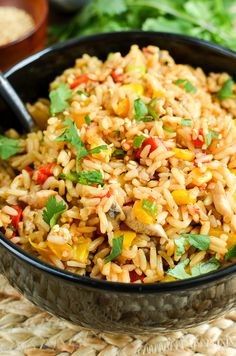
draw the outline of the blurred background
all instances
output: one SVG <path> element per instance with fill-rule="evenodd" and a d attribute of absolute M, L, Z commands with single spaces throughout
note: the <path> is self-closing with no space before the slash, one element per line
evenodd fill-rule
<path fill-rule="evenodd" d="M 160 31 L 176 33 L 192 36 L 219 44 L 236 51 L 236 0 L 106 0 L 0 0 L 0 69 L 5 70 L 21 59 L 49 45 L 82 35 L 87 35 L 101 32 L 124 31 L 135 29 L 150 31 Z"/>

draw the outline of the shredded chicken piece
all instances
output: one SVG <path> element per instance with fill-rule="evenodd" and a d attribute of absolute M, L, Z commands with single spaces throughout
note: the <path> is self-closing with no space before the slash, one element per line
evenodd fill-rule
<path fill-rule="evenodd" d="M 124 207 L 123 210 L 126 216 L 125 222 L 127 226 L 133 230 L 138 233 L 143 233 L 147 235 L 158 237 L 168 238 L 163 228 L 160 224 L 152 224 L 146 225 L 141 222 L 134 217 L 131 207 Z"/>
<path fill-rule="evenodd" d="M 213 201 L 217 212 L 221 214 L 226 222 L 230 222 L 231 219 L 233 215 L 233 212 L 229 203 L 226 196 L 222 183 L 219 181 L 218 181 L 215 186 L 215 187 L 212 192 Z"/>
<path fill-rule="evenodd" d="M 56 191 L 50 190 L 41 190 L 41 191 L 34 193 L 33 193 L 20 197 L 19 200 L 29 205 L 30 206 L 34 209 L 39 209 L 44 208 L 49 197 L 54 196 L 58 194 Z"/>

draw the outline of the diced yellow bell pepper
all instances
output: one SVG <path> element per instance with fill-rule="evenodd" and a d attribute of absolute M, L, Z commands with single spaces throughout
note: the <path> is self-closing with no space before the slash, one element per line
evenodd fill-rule
<path fill-rule="evenodd" d="M 83 241 L 85 242 L 78 243 L 73 246 L 72 259 L 81 263 L 86 263 L 89 253 L 89 252 L 88 248 L 91 242 L 91 239 L 88 238 Z"/>
<path fill-rule="evenodd" d="M 130 108 L 129 101 L 127 97 L 124 97 L 126 98 L 120 100 L 117 105 L 117 106 L 114 110 L 116 114 L 117 115 L 121 117 L 126 117 L 128 115 L 129 109 Z"/>
<path fill-rule="evenodd" d="M 216 237 L 220 237 L 223 233 L 224 234 L 228 236 L 227 243 L 227 247 L 229 248 L 236 244 L 236 235 L 231 233 L 224 232 L 223 230 L 215 229 L 210 229 L 210 231 L 209 231 L 208 235 Z"/>
<path fill-rule="evenodd" d="M 192 183 L 197 186 L 200 186 L 208 182 L 212 179 L 212 174 L 210 170 L 206 170 L 205 172 L 200 172 L 202 171 L 198 168 L 194 168 L 190 174 L 190 176 L 192 179 Z"/>
<path fill-rule="evenodd" d="M 48 241 L 47 240 L 47 244 L 50 249 L 57 258 L 61 260 L 67 260 L 69 257 L 72 250 L 72 247 L 68 244 L 59 244 Z M 63 256 L 64 252 L 66 252 L 66 256 Z"/>
<path fill-rule="evenodd" d="M 121 87 L 125 90 L 130 91 L 134 93 L 138 96 L 142 96 L 144 91 L 144 86 L 139 83 L 129 83 L 131 84 L 126 84 Z"/>
<path fill-rule="evenodd" d="M 196 203 L 196 197 L 192 196 L 191 191 L 187 190 L 175 190 L 171 193 L 172 195 L 174 200 L 177 205 L 193 204 Z"/>
<path fill-rule="evenodd" d="M 85 123 L 85 115 L 83 114 L 76 113 L 72 113 L 70 114 L 75 122 L 78 129 L 82 129 L 81 128 Z"/>
<path fill-rule="evenodd" d="M 165 94 L 162 90 L 153 90 L 152 97 L 153 98 L 163 97 Z"/>
<path fill-rule="evenodd" d="M 176 279 L 174 277 L 167 275 L 160 281 L 163 282 L 169 282 L 176 281 Z"/>
<path fill-rule="evenodd" d="M 229 169 L 231 170 L 229 171 L 235 175 L 236 175 L 236 168 L 232 168 L 234 169 Z M 235 119 L 235 121 L 236 121 L 236 120 Z"/>
<path fill-rule="evenodd" d="M 219 236 L 225 232 L 222 230 L 214 229 L 210 229 L 208 235 L 217 237 L 221 237 Z"/>
<path fill-rule="evenodd" d="M 45 242 L 41 242 L 39 247 L 39 244 L 34 242 L 29 238 L 29 242 L 30 244 L 33 248 L 35 250 L 40 254 L 43 255 L 50 255 L 51 253 L 50 249 L 48 248 L 46 240 Z"/>
<path fill-rule="evenodd" d="M 93 157 L 100 160 L 104 162 L 109 162 L 110 158 L 112 154 L 112 149 L 109 147 L 107 145 L 103 140 L 97 137 L 94 137 L 93 142 L 94 143 L 91 143 L 90 149 L 96 148 L 97 147 L 101 145 L 106 145 L 107 147 L 107 150 L 101 150 L 100 153 L 98 153 L 92 154 L 92 158 Z"/>
<path fill-rule="evenodd" d="M 114 237 L 116 238 L 122 235 L 124 236 L 123 241 L 123 247 L 127 249 L 128 248 L 131 246 L 132 242 L 135 238 L 136 237 L 136 233 L 132 231 L 126 230 L 118 230 L 114 232 Z"/>
<path fill-rule="evenodd" d="M 142 205 L 142 201 L 136 201 L 133 206 L 133 212 L 135 217 L 141 222 L 148 225 L 149 224 L 153 224 L 155 222 L 155 218 L 148 213 L 145 209 L 143 209 Z"/>
<path fill-rule="evenodd" d="M 174 154 L 175 152 L 175 157 L 186 161 L 190 161 L 190 162 L 194 160 L 195 156 L 194 152 L 191 151 L 187 149 L 173 148 Z"/>

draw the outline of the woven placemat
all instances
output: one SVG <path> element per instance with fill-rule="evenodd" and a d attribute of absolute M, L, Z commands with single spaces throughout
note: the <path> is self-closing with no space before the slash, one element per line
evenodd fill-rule
<path fill-rule="evenodd" d="M 190 329 L 171 333 L 163 335 L 157 335 L 138 337 L 125 335 L 121 336 L 107 334 L 84 329 L 61 320 L 41 310 L 24 298 L 14 289 L 7 282 L 4 277 L 0 276 L 0 356 L 52 356 L 56 355 L 65 356 L 129 356 L 142 355 L 175 356 L 209 355 L 224 356 L 236 356 L 236 310 L 213 322 L 204 324 Z"/>

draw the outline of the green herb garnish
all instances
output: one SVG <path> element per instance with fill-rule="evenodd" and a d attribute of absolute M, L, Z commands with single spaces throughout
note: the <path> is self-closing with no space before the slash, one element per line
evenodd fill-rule
<path fill-rule="evenodd" d="M 192 276 L 187 273 L 186 274 L 185 268 L 188 264 L 189 263 L 189 259 L 188 258 L 183 261 L 179 262 L 174 268 L 170 269 L 166 272 L 167 274 L 173 277 L 181 280 L 184 279 L 189 278 Z"/>
<path fill-rule="evenodd" d="M 85 121 L 87 124 L 88 125 L 92 124 L 91 123 L 91 120 L 88 114 L 85 116 Z"/>
<path fill-rule="evenodd" d="M 102 145 L 89 150 L 86 149 L 78 133 L 76 125 L 72 120 L 68 119 L 67 118 L 64 122 L 65 126 L 67 126 L 67 127 L 64 132 L 60 136 L 56 138 L 56 141 L 62 142 L 65 141 L 71 144 L 77 151 L 77 159 L 80 159 L 90 154 L 100 153 L 102 150 L 106 150 L 109 148 L 105 145 Z"/>
<path fill-rule="evenodd" d="M 112 130 L 114 131 L 111 131 L 115 133 L 117 138 L 120 138 L 120 131 L 118 130 Z"/>
<path fill-rule="evenodd" d="M 177 248 L 176 249 L 176 254 L 177 256 L 181 256 L 183 255 L 185 251 L 185 247 L 187 243 L 187 239 L 183 237 L 178 237 L 180 238 L 176 238 L 175 237 L 174 242 Z"/>
<path fill-rule="evenodd" d="M 213 138 L 218 139 L 219 137 L 219 133 L 217 133 L 211 130 L 210 129 L 206 136 L 206 148 L 208 148 L 212 142 Z"/>
<path fill-rule="evenodd" d="M 158 212 L 157 210 L 157 206 L 156 202 L 146 199 L 142 199 L 142 208 L 152 215 L 153 217 L 157 217 L 156 216 Z"/>
<path fill-rule="evenodd" d="M 189 233 L 191 234 L 181 234 L 181 236 L 186 237 L 189 244 L 194 247 L 200 250 L 208 250 L 210 245 L 210 238 L 208 235 L 198 234 L 193 234 Z"/>
<path fill-rule="evenodd" d="M 16 139 L 12 139 L 2 135 L 0 135 L 0 157 L 2 160 L 6 160 L 21 150 L 21 147 L 19 146 L 20 142 L 20 140 Z"/>
<path fill-rule="evenodd" d="M 176 131 L 170 127 L 163 125 L 163 130 L 169 133 L 173 133 Z"/>
<path fill-rule="evenodd" d="M 230 78 L 224 83 L 221 89 L 217 92 L 216 97 L 221 101 L 222 101 L 228 98 L 232 98 L 236 96 L 233 93 L 233 88 L 234 82 L 232 78 Z"/>
<path fill-rule="evenodd" d="M 95 184 L 104 185 L 102 173 L 98 170 L 90 170 L 92 171 L 73 172 L 72 171 L 65 175 L 63 174 L 60 175 L 61 178 L 69 180 L 73 182 L 74 183 L 78 183 L 84 185 L 90 185 Z"/>
<path fill-rule="evenodd" d="M 69 105 L 68 101 L 72 96 L 72 92 L 69 87 L 66 83 L 60 83 L 57 89 L 51 91 L 49 95 L 50 101 L 51 101 L 50 108 L 50 112 L 54 115 L 57 113 L 63 112 Z"/>
<path fill-rule="evenodd" d="M 188 119 L 182 119 L 181 121 L 181 125 L 184 126 L 192 126 L 192 120 Z"/>
<path fill-rule="evenodd" d="M 152 105 L 153 101 L 152 99 L 148 105 L 145 104 L 141 98 L 137 98 L 139 99 L 135 99 L 134 104 L 135 117 L 136 121 L 141 121 L 146 122 L 154 120 L 160 120 L 159 116 L 157 114 L 153 108 Z"/>
<path fill-rule="evenodd" d="M 57 203 L 55 196 L 52 196 L 48 198 L 46 205 L 46 209 L 43 210 L 43 220 L 52 228 L 55 224 L 56 226 L 57 221 L 60 216 L 66 209 L 67 208 L 65 203 L 63 200 Z"/>
<path fill-rule="evenodd" d="M 226 262 L 227 261 L 231 259 L 236 257 L 236 245 L 233 245 L 232 247 L 228 249 L 227 253 L 226 253 L 224 258 Z"/>
<path fill-rule="evenodd" d="M 193 267 L 191 270 L 192 277 L 194 277 L 211 272 L 217 270 L 220 266 L 220 262 L 214 257 L 213 257 L 207 261 Z"/>
<path fill-rule="evenodd" d="M 76 93 L 80 95 L 86 95 L 84 96 L 89 97 L 89 94 L 83 91 L 79 90 L 78 89 Z"/>
<path fill-rule="evenodd" d="M 186 90 L 186 92 L 192 93 L 196 93 L 197 92 L 197 88 L 192 85 L 191 82 L 190 82 L 186 79 L 180 79 L 176 80 L 175 84 L 182 87 Z"/>
<path fill-rule="evenodd" d="M 145 139 L 146 138 L 142 135 L 140 136 L 138 136 L 133 139 L 133 147 L 138 148 L 140 148 Z"/>
<path fill-rule="evenodd" d="M 119 148 L 118 148 L 114 150 L 112 154 L 112 157 L 122 157 L 123 158 L 124 157 L 126 153 L 123 149 Z"/>
<path fill-rule="evenodd" d="M 122 235 L 116 238 L 113 238 L 112 243 L 112 250 L 110 254 L 110 255 L 105 258 L 105 263 L 107 263 L 113 260 L 117 257 L 121 255 L 122 251 L 124 235 Z"/>

